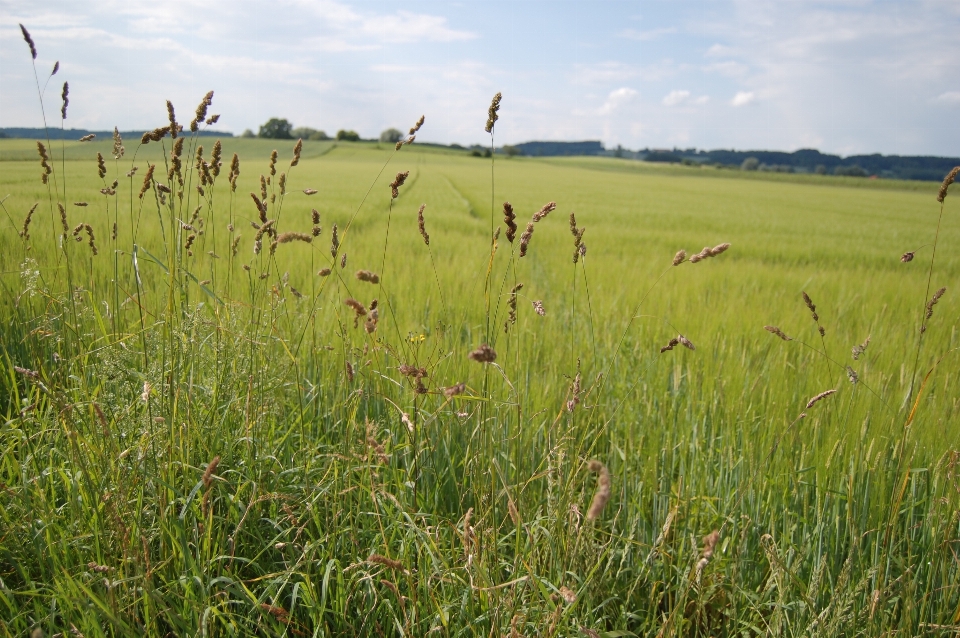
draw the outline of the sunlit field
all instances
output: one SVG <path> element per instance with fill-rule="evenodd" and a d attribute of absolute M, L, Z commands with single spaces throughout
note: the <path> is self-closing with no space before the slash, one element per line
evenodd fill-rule
<path fill-rule="evenodd" d="M 332 142 L 224 138 L 197 137 L 184 127 L 178 161 L 168 131 L 160 142 L 115 141 L 43 142 L 50 171 L 44 184 L 36 141 L 0 139 L 2 375 L 0 391 L 0 633 L 84 635 L 489 636 L 946 635 L 960 627 L 960 456 L 958 195 L 937 202 L 939 184 L 815 176 L 758 175 L 603 158 L 483 158 L 430 146 Z"/>

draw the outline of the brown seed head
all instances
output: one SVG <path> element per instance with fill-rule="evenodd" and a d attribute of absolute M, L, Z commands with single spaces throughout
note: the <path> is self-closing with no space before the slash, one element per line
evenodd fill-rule
<path fill-rule="evenodd" d="M 943 203 L 947 195 L 949 186 L 954 182 L 958 174 L 960 174 L 960 166 L 956 166 L 945 177 L 938 192 L 937 201 Z"/>
<path fill-rule="evenodd" d="M 837 389 L 831 389 L 820 393 L 810 399 L 806 405 L 806 409 L 810 408 L 815 404 L 825 398 L 837 392 Z"/>
<path fill-rule="evenodd" d="M 682 249 L 678 251 L 673 259 L 672 266 L 678 266 L 686 260 L 686 250 Z"/>
<path fill-rule="evenodd" d="M 536 313 L 537 314 L 542 317 L 545 316 L 545 309 L 542 300 L 534 300 L 531 302 Z"/>
<path fill-rule="evenodd" d="M 395 199 L 399 197 L 399 187 L 402 186 L 409 175 L 409 171 L 404 172 L 398 172 L 393 182 L 388 185 L 391 189 L 392 198 Z"/>
<path fill-rule="evenodd" d="M 297 166 L 300 160 L 302 149 L 302 138 L 299 138 L 293 150 L 293 158 L 290 164 L 291 167 Z"/>
<path fill-rule="evenodd" d="M 445 397 L 450 398 L 457 396 L 461 394 L 465 391 L 466 387 L 464 382 L 460 382 L 460 383 L 444 388 L 443 393 Z"/>
<path fill-rule="evenodd" d="M 538 222 L 547 216 L 551 212 L 556 209 L 556 203 L 551 201 L 546 204 L 538 211 L 533 215 L 532 220 L 534 222 Z"/>
<path fill-rule="evenodd" d="M 67 119 L 67 109 L 69 102 L 69 86 L 67 82 L 64 82 L 62 92 L 62 107 L 61 111 L 62 119 Z"/>
<path fill-rule="evenodd" d="M 940 299 L 946 291 L 946 287 L 942 287 L 934 293 L 931 299 L 927 302 L 926 306 L 925 319 L 929 320 L 933 314 L 933 307 L 938 303 Z"/>
<path fill-rule="evenodd" d="M 680 344 L 687 348 L 691 350 L 696 350 L 695 346 L 686 337 L 681 334 L 677 338 Z"/>
<path fill-rule="evenodd" d="M 414 126 L 409 131 L 409 135 L 413 135 L 418 132 L 424 123 L 426 117 L 422 115 L 421 116 Z"/>
<path fill-rule="evenodd" d="M 98 174 L 101 179 L 105 177 L 107 170 L 105 165 L 105 161 L 101 153 L 97 152 Z"/>
<path fill-rule="evenodd" d="M 281 244 L 297 241 L 308 243 L 312 243 L 312 236 L 304 233 L 294 232 L 284 232 L 286 233 L 279 234 L 276 239 L 276 243 Z"/>
<path fill-rule="evenodd" d="M 215 474 L 220 461 L 220 456 L 216 455 L 209 463 L 202 477 L 202 482 L 205 488 L 209 488 L 212 478 Z"/>
<path fill-rule="evenodd" d="M 196 110 L 194 120 L 191 121 L 190 128 L 191 132 L 197 132 L 199 129 L 199 123 L 205 122 L 207 110 L 212 103 L 214 92 L 210 90 L 201 101 Z"/>
<path fill-rule="evenodd" d="M 596 460 L 591 460 L 588 465 L 589 470 L 594 473 L 598 474 L 597 483 L 597 489 L 586 516 L 587 520 L 595 520 L 600 516 L 610 498 L 611 492 L 611 477 L 609 471 L 605 465 Z"/>
<path fill-rule="evenodd" d="M 366 282 L 373 284 L 378 284 L 380 280 L 379 276 L 375 273 L 365 270 L 359 270 L 355 272 L 355 276 L 358 280 Z"/>
<path fill-rule="evenodd" d="M 907 263 L 913 260 L 915 256 L 915 252 L 905 252 L 901 257 L 900 259 L 902 263 Z"/>
<path fill-rule="evenodd" d="M 494 96 L 488 109 L 488 118 L 485 127 L 485 131 L 488 133 L 492 133 L 496 122 L 499 118 L 498 113 L 502 96 L 501 92 L 497 92 Z"/>
<path fill-rule="evenodd" d="M 788 336 L 779 328 L 775 326 L 768 325 L 763 327 L 765 330 L 779 337 L 784 341 L 788 341 L 793 340 Z"/>
<path fill-rule="evenodd" d="M 503 208 L 504 222 L 507 227 L 506 236 L 509 242 L 513 243 L 515 238 L 518 227 L 515 221 L 516 217 L 513 207 L 509 202 L 503 202 Z"/>
<path fill-rule="evenodd" d="M 479 347 L 468 354 L 469 359 L 482 363 L 488 363 L 496 361 L 497 356 L 496 352 L 489 345 L 484 343 L 479 346 Z"/>
<path fill-rule="evenodd" d="M 81 142 L 87 142 L 93 140 L 96 136 L 96 134 L 92 134 L 92 133 L 79 138 L 80 143 Z"/>
<path fill-rule="evenodd" d="M 426 245 L 429 246 L 430 240 L 429 235 L 425 228 L 425 221 L 423 213 L 425 208 L 425 204 L 422 204 L 418 211 L 418 228 L 421 235 Z"/>
<path fill-rule="evenodd" d="M 337 224 L 334 223 L 332 227 L 331 254 L 333 258 L 337 257 L 340 243 L 339 245 L 338 229 Z"/>
<path fill-rule="evenodd" d="M 329 276 L 332 272 L 330 268 L 323 268 L 317 272 L 318 276 L 324 277 Z"/>
<path fill-rule="evenodd" d="M 520 241 L 520 257 L 524 257 L 526 255 L 531 238 L 534 231 L 534 222 L 528 222 L 525 231 L 522 233 Z"/>
<path fill-rule="evenodd" d="M 381 565 L 390 569 L 397 570 L 403 570 L 403 566 L 401 562 L 389 558 L 378 554 L 371 554 L 367 560 L 369 563 Z"/>
<path fill-rule="evenodd" d="M 38 203 L 35 203 L 28 212 L 25 217 L 22 231 L 18 234 L 25 240 L 29 240 L 29 227 L 31 223 L 33 214 L 37 207 L 38 207 Z"/>

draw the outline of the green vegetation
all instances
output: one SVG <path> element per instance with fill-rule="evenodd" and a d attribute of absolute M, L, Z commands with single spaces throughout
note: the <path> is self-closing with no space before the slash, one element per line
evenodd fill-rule
<path fill-rule="evenodd" d="M 264 124 L 260 126 L 259 130 L 258 137 L 269 139 L 293 139 L 292 130 L 292 125 L 288 120 L 279 118 L 271 118 Z"/>
<path fill-rule="evenodd" d="M 960 478 L 956 284 L 959 273 L 957 203 L 947 196 L 944 216 L 928 184 L 808 175 L 747 173 L 596 158 L 477 160 L 469 152 L 407 145 L 396 151 L 368 143 L 225 139 L 214 155 L 213 140 L 187 137 L 176 169 L 169 136 L 112 159 L 112 141 L 53 143 L 44 186 L 35 143 L 0 141 L 3 200 L 0 413 L 0 633 L 131 635 L 869 635 L 937 634 L 960 624 Z M 724 254 L 671 266 L 675 252 L 731 242 Z M 525 257 L 518 248 L 528 219 L 550 201 L 558 207 L 535 224 Z M 934 308 L 917 350 L 925 304 L 941 285 L 949 289 Z M 508 241 L 503 201 L 516 211 L 517 237 Z M 477 362 L 482 355 L 481 343 L 497 352 L 495 363 Z M 812 397 L 832 388 L 838 391 L 805 408 Z M 817 305 L 815 323 L 800 293 Z M 933 241 L 939 246 L 927 289 Z M 777 325 L 791 342 L 763 330 Z"/>

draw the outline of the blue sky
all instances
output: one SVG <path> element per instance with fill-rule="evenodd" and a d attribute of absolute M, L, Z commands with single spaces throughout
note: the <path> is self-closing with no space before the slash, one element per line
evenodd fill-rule
<path fill-rule="evenodd" d="M 421 1 L 276 0 L 270 2 L 198 0 L 0 1 L 0 126 L 37 126 L 41 124 L 29 54 L 16 24 L 23 21 L 38 44 L 38 71 L 45 77 L 57 59 L 62 67 L 47 93 L 49 117 L 58 114 L 61 81 L 71 82 L 71 101 L 66 127 L 140 129 L 165 124 L 165 99 L 171 99 L 185 122 L 206 90 L 216 90 L 213 112 L 222 113 L 219 127 L 237 133 L 277 116 L 329 132 L 348 127 L 370 138 L 389 126 L 406 129 L 423 113 L 428 119 L 419 139 L 439 142 L 490 143 L 482 130 L 490 97 L 498 90 L 504 94 L 497 144 L 541 139 L 560 140 L 600 139 L 608 146 L 795 150 L 809 146 L 840 154 L 873 153 L 960 155 L 960 1 L 808 0 L 584 1 L 494 0 L 453 2 Z"/>

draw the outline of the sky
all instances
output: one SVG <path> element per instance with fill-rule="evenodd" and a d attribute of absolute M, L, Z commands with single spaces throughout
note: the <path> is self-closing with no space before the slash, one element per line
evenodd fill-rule
<path fill-rule="evenodd" d="M 17 23 L 27 26 L 38 48 L 37 71 L 42 88 L 56 60 L 61 67 L 45 91 L 48 119 L 58 124 L 62 81 L 71 83 L 67 128 L 141 130 L 166 124 L 165 99 L 174 102 L 180 121 L 188 123 L 204 92 L 215 90 L 212 112 L 222 114 L 217 128 L 238 134 L 275 116 L 331 133 L 352 128 L 368 139 L 390 126 L 405 130 L 422 114 L 427 118 L 418 140 L 445 143 L 491 143 L 483 128 L 492 94 L 504 94 L 494 139 L 497 146 L 533 140 L 600 140 L 608 147 L 795 150 L 804 147 L 844 155 L 869 153 L 960 156 L 960 3 L 955 0 L 773 0 L 552 0 L 467 1 L 233 0 L 97 0 L 0 0 L 0 126 L 42 126 L 32 60 Z"/>

